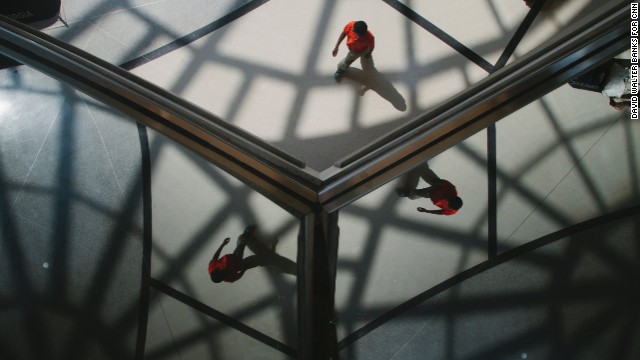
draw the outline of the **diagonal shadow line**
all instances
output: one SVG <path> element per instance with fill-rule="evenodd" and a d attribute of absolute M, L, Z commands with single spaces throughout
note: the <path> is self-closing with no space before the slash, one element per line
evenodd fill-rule
<path fill-rule="evenodd" d="M 524 198 L 540 208 L 548 215 L 562 225 L 566 225 L 570 224 L 570 220 L 559 211 L 543 203 L 539 197 L 523 185 L 518 183 L 513 183 L 513 188 Z M 470 156 L 469 158 L 479 163 L 484 162 L 484 159 L 480 156 L 472 149 L 460 143 L 459 149 L 463 152 Z M 509 175 L 497 169 L 497 178 L 499 178 L 503 181 L 508 183 L 511 178 Z"/>
<path fill-rule="evenodd" d="M 182 264 L 186 263 L 195 256 L 207 240 L 207 236 L 219 223 L 224 221 L 231 213 L 219 213 L 203 226 L 194 236 L 192 242 L 175 258 L 171 258 L 173 265 L 167 268 L 166 271 L 159 277 L 164 281 L 171 281 L 179 276 L 178 267 Z M 216 183 L 228 193 L 232 193 L 238 191 L 228 181 L 221 176 L 204 160 L 199 160 L 194 163 L 204 172 L 210 175 Z M 124 329 L 134 324 L 131 324 L 138 307 L 133 306 L 123 314 L 117 322 L 114 328 L 119 329 Z M 157 157 L 165 143 L 156 138 L 149 152 L 151 157 Z M 182 148 L 178 150 L 181 151 L 186 155 L 194 155 L 187 150 Z M 155 251 L 159 251 L 158 248 L 153 249 L 153 244 L 149 244 L 149 252 Z M 149 182 L 151 178 L 151 166 L 149 166 L 148 173 Z M 170 258 L 164 253 L 159 255 L 166 260 Z M 151 228 L 152 219 L 145 218 L 144 221 L 150 221 L 149 228 Z M 149 203 L 152 199 L 151 194 L 149 194 Z M 145 186 L 151 186 L 145 181 Z M 149 253 L 149 267 L 151 260 Z"/>
<path fill-rule="evenodd" d="M 613 221 L 629 217 L 640 214 L 640 206 L 633 206 L 628 208 L 597 217 L 565 228 L 550 234 L 544 236 L 513 249 L 504 252 L 500 254 L 493 260 L 488 260 L 473 267 L 448 279 L 403 303 L 341 340 L 338 345 L 341 351 L 359 339 L 392 319 L 409 310 L 440 293 L 470 278 L 499 265 L 557 241 L 581 232 L 589 230 Z"/>
<path fill-rule="evenodd" d="M 69 200 L 75 203 L 81 204 L 90 209 L 105 215 L 106 217 L 117 218 L 118 213 L 111 208 L 109 208 L 93 199 L 78 193 L 69 194 Z M 37 185 L 26 185 L 22 186 L 21 184 L 13 183 L 5 183 L 4 185 L 7 190 L 18 190 L 22 193 L 33 195 L 47 195 L 51 193 L 51 188 Z M 136 233 L 142 234 L 142 229 L 136 229 Z M 49 233 L 53 231 L 52 229 L 48 229 Z"/>
<path fill-rule="evenodd" d="M 183 348 L 188 348 L 193 345 L 209 339 L 218 331 L 223 331 L 229 328 L 227 324 L 220 322 L 215 324 L 207 323 L 203 328 L 195 329 L 188 333 L 182 334 L 177 339 L 172 337 L 172 342 L 161 347 L 157 347 L 145 354 L 145 359 L 164 358 L 165 354 L 178 352 Z M 236 311 L 231 318 L 236 319 L 244 319 L 256 313 L 264 310 L 273 304 L 276 298 L 274 293 L 255 299 L 252 304 Z M 151 297 L 151 302 L 161 303 L 161 299 L 158 299 L 165 294 L 160 291 L 153 291 Z M 184 302 L 179 303 L 189 307 L 196 312 L 201 318 L 210 317 L 206 314 Z M 164 309 L 161 304 L 160 307 Z"/>
<path fill-rule="evenodd" d="M 177 290 L 172 288 L 165 284 L 153 278 L 150 278 L 150 285 L 154 288 L 179 301 L 200 312 L 205 314 L 218 321 L 237 330 L 254 339 L 261 342 L 266 345 L 293 357 L 297 357 L 297 350 L 294 349 L 246 325 L 239 321 L 200 302 Z"/>
<path fill-rule="evenodd" d="M 565 133 L 561 127 L 557 117 L 553 115 L 553 112 L 548 103 L 544 98 L 540 102 L 549 120 L 559 139 L 559 143 L 564 149 L 571 159 L 574 165 L 571 171 L 576 169 L 598 206 L 603 212 L 607 210 L 607 206 L 596 186 L 592 178 L 586 171 L 583 160 L 589 153 L 593 147 L 597 145 L 601 138 L 605 136 L 608 131 L 616 124 L 618 120 L 612 122 L 598 138 L 593 143 L 591 147 L 580 156 L 579 155 L 572 145 L 571 138 L 565 135 Z"/>
<path fill-rule="evenodd" d="M 304 105 L 305 105 L 305 99 L 309 97 L 309 93 L 313 86 L 313 83 L 306 83 L 302 89 L 297 89 L 296 96 L 288 116 L 287 127 L 284 132 L 284 138 L 288 138 L 295 133 L 295 129 Z M 336 0 L 330 0 L 325 2 L 317 23 L 318 30 L 314 32 L 314 38 L 310 43 L 319 44 L 323 44 L 322 40 L 327 36 L 324 28 L 330 19 L 336 5 Z M 317 46 L 313 46 L 305 60 L 304 72 L 308 74 L 312 74 L 316 73 L 314 64 L 315 65 L 319 62 L 321 47 Z"/>
<path fill-rule="evenodd" d="M 527 169 L 531 168 L 538 163 L 545 157 L 549 155 L 560 147 L 560 143 L 553 143 L 539 150 L 534 158 L 527 162 L 521 163 L 517 171 L 516 172 L 520 174 L 509 177 L 505 174 L 499 173 L 504 183 L 497 200 L 498 202 L 507 195 L 508 191 L 515 187 L 515 191 L 521 191 L 520 189 L 521 185 L 515 186 L 512 184 L 519 184 L 519 180 L 528 175 Z M 564 132 L 564 138 L 571 139 L 598 131 L 604 131 L 611 126 L 612 121 L 608 120 L 608 118 L 604 118 L 602 121 L 582 127 L 578 129 Z M 532 197 L 531 201 L 533 205 L 538 206 L 538 202 L 534 202 Z M 505 238 L 508 240 L 515 231 Z M 630 165 L 632 169 L 636 165 Z"/>
<path fill-rule="evenodd" d="M 390 219 L 388 212 L 381 211 L 380 216 L 377 220 L 384 222 L 390 222 L 400 228 L 418 233 L 427 233 L 444 239 L 444 241 L 452 241 L 470 243 L 482 243 L 487 239 L 476 234 L 471 234 L 466 230 L 461 230 L 457 231 L 443 226 L 439 227 L 432 224 L 427 224 L 419 220 L 409 219 L 396 215 Z M 360 206 L 356 204 L 352 204 L 348 208 L 344 208 L 345 213 L 349 213 L 371 221 L 376 213 L 372 213 L 371 209 L 366 207 Z M 395 206 L 397 201 L 385 201 L 384 206 Z M 394 193 L 390 195 L 391 199 L 395 198 L 399 200 L 401 198 Z"/>
<path fill-rule="evenodd" d="M 82 103 L 76 92 L 68 87 L 64 86 L 61 91 L 65 100 L 57 118 L 60 128 L 58 141 L 60 145 L 57 152 L 58 165 L 55 171 L 55 185 L 56 189 L 52 206 L 52 212 L 56 218 L 51 241 L 53 245 L 51 279 L 50 284 L 53 298 L 59 301 L 66 301 L 68 294 L 69 265 L 67 259 L 69 252 L 69 236 L 72 220 L 70 194 L 73 188 L 73 175 L 76 171 L 75 162 L 77 150 L 76 137 L 79 120 L 76 107 Z"/>
<path fill-rule="evenodd" d="M 466 244 L 475 244 L 479 250 L 484 249 L 483 244 L 488 240 L 485 238 L 480 238 L 477 236 L 472 236 L 467 232 L 456 232 L 448 228 L 436 227 L 432 225 L 427 226 L 422 223 L 401 218 L 391 218 L 385 217 L 384 221 L 393 223 L 397 227 L 418 233 L 428 233 L 438 238 L 442 238 L 446 242 L 458 245 L 462 242 Z M 342 210 L 365 219 L 371 219 L 371 210 L 367 208 L 363 208 L 356 205 L 352 205 L 347 208 Z M 553 256 L 542 254 L 535 254 L 524 260 L 536 265 L 544 264 L 554 259 Z M 340 268 L 346 268 L 355 269 L 358 264 L 354 262 L 343 260 L 340 260 Z"/>
<path fill-rule="evenodd" d="M 365 248 L 360 255 L 359 266 L 354 269 L 354 278 L 359 279 L 351 289 L 349 296 L 349 303 L 342 312 L 345 314 L 351 314 L 356 313 L 366 294 L 367 286 L 371 279 L 373 273 L 372 269 L 374 265 L 375 254 L 379 253 L 379 249 L 382 245 L 382 229 L 387 225 L 383 220 L 387 216 L 386 209 L 392 208 L 400 199 L 394 192 L 388 195 L 383 204 L 380 205 L 378 210 L 374 212 L 369 211 L 368 214 L 362 214 L 363 219 L 367 219 L 370 223 L 370 228 L 366 237 L 368 240 Z M 351 331 L 355 325 L 355 319 L 351 318 L 346 325 L 346 330 Z"/>
<path fill-rule="evenodd" d="M 210 354 L 211 359 L 221 356 L 217 351 L 215 341 L 213 336 L 202 336 L 200 340 L 199 345 L 206 347 Z M 195 294 L 196 292 L 193 284 L 188 279 L 188 275 L 183 274 L 174 281 L 182 287 L 182 292 L 186 294 Z M 194 317 L 196 317 L 197 325 L 193 325 L 202 329 L 209 327 L 207 321 L 209 317 L 201 312 L 195 310 Z M 179 340 L 176 340 L 176 334 L 170 330 L 172 338 L 172 345 L 174 345 L 175 352 L 180 353 L 180 349 L 178 345 Z M 181 334 L 181 343 L 187 336 Z M 168 319 L 166 318 L 166 314 L 164 314 L 165 320 L 168 324 Z M 213 334 L 206 332 L 210 335 L 214 335 Z M 170 329 L 173 327 L 169 326 Z"/>
<path fill-rule="evenodd" d="M 142 170 L 143 212 L 143 256 L 141 274 L 140 297 L 138 308 L 138 330 L 137 335 L 135 360 L 144 360 L 149 312 L 150 292 L 151 259 L 152 237 L 152 205 L 151 182 L 151 161 L 149 143 L 146 127 L 140 123 L 136 123 L 139 136 L 141 150 Z"/>
<path fill-rule="evenodd" d="M 405 5 L 396 0 L 382 0 L 415 23 L 423 28 L 465 57 L 489 73 L 495 72 L 495 70 L 493 65 L 476 53 L 439 28 Z"/>
<path fill-rule="evenodd" d="M 487 227 L 488 225 L 487 234 L 488 239 L 487 250 L 488 260 L 494 260 L 498 253 L 498 225 L 497 206 L 498 208 L 497 193 L 497 131 L 495 123 L 491 123 L 487 128 L 487 172 L 488 192 Z"/>
<path fill-rule="evenodd" d="M 254 0 L 217 20 L 193 32 L 175 40 L 161 47 L 139 57 L 128 61 L 119 66 L 127 70 L 131 70 L 145 64 L 195 41 L 228 24 L 236 20 L 269 1 L 270 0 Z"/>
<path fill-rule="evenodd" d="M 21 303 L 22 317 L 28 331 L 26 335 L 33 351 L 33 355 L 37 358 L 46 358 L 48 343 L 44 340 L 47 338 L 44 330 L 42 314 L 37 309 L 33 286 L 27 272 L 24 250 L 19 242 L 18 229 L 11 215 L 9 200 L 4 185 L 5 178 L 2 165 L 0 168 L 0 235 L 3 240 L 3 244 L 6 249 L 6 255 L 12 273 L 13 287 L 16 298 Z M 0 152 L 0 159 L 2 156 L 2 152 Z"/>
<path fill-rule="evenodd" d="M 534 2 L 533 6 L 527 14 L 512 37 L 494 66 L 494 71 L 504 67 L 515 51 L 518 45 L 525 35 L 537 16 L 545 2 L 545 0 L 539 0 Z"/>
<path fill-rule="evenodd" d="M 233 214 L 223 209 L 218 214 L 205 223 L 205 224 L 193 237 L 188 246 L 184 247 L 180 254 L 173 259 L 172 265 L 167 267 L 167 268 L 159 277 L 162 281 L 169 282 L 179 276 L 182 266 L 199 253 L 202 247 L 206 245 L 209 241 L 209 235 L 213 232 L 227 219 Z"/>
<path fill-rule="evenodd" d="M 464 296 L 464 302 L 444 299 L 430 302 L 428 307 L 417 309 L 411 313 L 421 317 L 437 316 L 447 313 L 453 313 L 457 315 L 475 315 L 481 312 L 494 312 L 498 311 L 505 312 L 521 309 L 525 307 L 534 307 L 539 306 L 543 303 L 552 301 L 551 297 L 562 292 L 553 289 L 546 291 L 538 291 L 522 290 L 506 293 L 471 296 Z M 628 294 L 629 286 L 621 281 L 613 284 L 610 278 L 603 278 L 585 281 L 572 286 L 571 292 L 568 296 L 563 293 L 560 299 L 566 306 L 583 303 L 587 300 L 592 301 L 610 300 L 612 294 L 619 296 Z M 387 309 L 384 305 L 369 308 L 372 312 Z M 560 257 L 554 261 L 563 261 Z"/>
<path fill-rule="evenodd" d="M 417 233 L 428 233 L 435 237 L 441 238 L 445 241 L 449 241 L 459 245 L 462 241 L 466 244 L 476 244 L 480 248 L 486 239 L 470 234 L 466 231 L 453 231 L 452 229 L 430 225 L 428 226 L 418 221 L 408 220 L 404 218 L 400 217 L 389 218 L 388 213 L 382 213 L 382 217 L 380 217 L 380 221 L 393 223 L 397 227 Z M 344 211 L 360 217 L 363 219 L 372 219 L 372 213 L 370 209 L 351 204 L 347 210 L 345 207 Z"/>
<path fill-rule="evenodd" d="M 129 230 L 132 226 L 134 210 L 139 206 L 139 202 L 142 190 L 140 185 L 135 182 L 126 198 L 124 208 L 116 218 L 116 225 L 109 236 L 107 241 L 108 247 L 104 250 L 96 272 L 93 276 L 93 281 L 81 306 L 84 313 L 90 313 L 102 306 L 105 299 L 104 294 L 109 288 L 108 284 L 113 282 L 111 275 L 114 269 L 117 265 L 117 259 L 123 255 L 124 245 L 126 241 L 130 239 Z M 83 339 L 84 335 L 81 328 L 77 326 L 66 347 L 66 352 L 69 358 L 75 358 L 86 350 L 86 344 L 78 339 Z M 106 350 L 112 350 L 109 346 Z"/>
<path fill-rule="evenodd" d="M 293 325 L 297 323 L 297 302 L 292 294 L 296 294 L 297 285 L 297 281 L 292 284 L 285 280 L 283 276 L 274 272 L 267 272 L 268 278 L 273 289 L 273 294 L 279 298 L 284 294 L 283 298 L 287 299 L 286 304 L 282 305 L 281 316 L 282 314 L 281 328 L 287 342 L 293 344 L 298 338 L 297 326 Z M 300 232 L 300 221 L 297 219 L 293 219 L 288 222 L 282 224 L 279 228 L 274 230 L 268 235 L 262 234 L 258 237 L 258 241 L 263 241 L 262 245 L 270 246 L 278 243 L 283 236 L 285 232 L 289 231 L 296 226 Z M 258 256 L 257 252 L 249 244 L 249 248 Z M 297 279 L 297 274 L 294 269 L 294 274 Z M 297 263 L 289 259 L 293 264 Z M 275 247 L 273 251 L 277 254 Z M 281 272 L 284 269 L 278 268 Z"/>
<path fill-rule="evenodd" d="M 194 161 L 195 165 L 201 168 L 201 170 L 209 175 L 213 181 L 221 183 L 221 186 L 229 192 L 237 192 L 238 190 L 221 177 L 210 165 L 210 164 L 204 161 Z M 174 263 L 183 263 L 189 258 L 191 258 L 195 250 L 194 251 L 194 246 L 197 248 L 202 241 L 197 239 L 209 233 L 213 225 L 209 224 L 197 233 L 201 234 L 195 237 L 193 244 L 186 249 L 178 258 L 183 258 L 182 260 L 174 261 Z M 162 142 L 154 142 L 155 152 L 159 152 Z M 255 222 L 255 219 L 250 215 L 248 215 L 249 224 Z M 215 218 L 219 218 L 220 214 L 214 218 L 213 224 L 216 224 Z M 166 272 L 164 276 L 170 276 Z M 185 151 L 185 155 L 190 153 Z M 239 194 L 243 197 L 244 197 L 244 194 Z M 186 251 L 190 249 L 193 251 Z M 246 200 L 242 202 L 246 203 Z"/>

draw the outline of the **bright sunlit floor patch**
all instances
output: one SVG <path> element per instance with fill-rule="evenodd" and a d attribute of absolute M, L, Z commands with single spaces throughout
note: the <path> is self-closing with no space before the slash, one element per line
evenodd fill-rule
<path fill-rule="evenodd" d="M 11 109 L 11 102 L 5 99 L 0 99 L 0 123 L 6 118 L 5 115 L 9 114 L 9 113 Z"/>
<path fill-rule="evenodd" d="M 296 135 L 303 139 L 313 138 L 344 133 L 352 128 L 351 121 L 348 115 L 354 105 L 354 94 L 351 88 L 330 86 L 328 87 L 320 87 L 310 90 L 306 99 L 300 116 L 300 120 L 296 131 Z"/>
<path fill-rule="evenodd" d="M 249 132 L 258 136 L 267 141 L 277 142 L 284 138 L 287 124 L 289 119 L 289 114 L 292 108 L 296 95 L 296 90 L 293 84 L 273 77 L 258 76 L 242 99 L 243 103 L 252 105 L 241 107 L 237 117 L 232 121 L 238 126 Z"/>

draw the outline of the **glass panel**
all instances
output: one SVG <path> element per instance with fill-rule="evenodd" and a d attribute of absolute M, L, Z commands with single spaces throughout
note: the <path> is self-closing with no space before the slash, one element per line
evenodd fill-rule
<path fill-rule="evenodd" d="M 640 123 L 630 120 L 629 110 L 617 111 L 609 105 L 609 99 L 601 93 L 577 89 L 565 85 L 497 123 L 497 159 L 498 245 L 501 250 L 509 249 L 574 224 L 636 204 L 640 196 L 640 143 Z"/>
<path fill-rule="evenodd" d="M 336 299 L 336 311 L 338 315 L 338 336 L 340 340 L 399 305 L 457 274 L 487 259 L 487 209 L 486 132 L 481 132 L 418 167 L 408 174 L 358 200 L 340 211 L 340 239 Z M 449 216 L 417 212 L 418 206 L 432 211 L 438 209 L 429 199 L 421 198 L 414 200 L 397 194 L 430 186 L 421 176 L 436 184 L 434 175 L 451 183 L 456 189 L 464 204 L 457 213 Z"/>
<path fill-rule="evenodd" d="M 255 329 L 291 347 L 297 347 L 296 315 L 296 262 L 299 220 L 241 182 L 165 137 L 149 130 L 152 160 L 153 226 L 152 277 L 180 292 Z M 207 270 L 211 259 L 227 237 L 231 241 L 222 248 L 218 261 L 226 256 L 229 262 L 242 260 L 238 266 L 249 268 L 237 280 L 230 270 L 221 283 L 213 283 Z"/>
<path fill-rule="evenodd" d="M 95 100 L 26 66 L 18 66 L 0 70 L 0 293 L 1 312 L 0 349 L 7 358 L 135 358 L 140 312 L 146 310 L 144 291 L 141 305 L 141 289 L 150 285 L 148 279 L 142 279 L 144 240 L 144 154 L 150 151 L 150 200 L 152 238 L 150 244 L 152 283 L 170 293 L 184 295 L 183 306 L 191 306 L 194 313 L 203 311 L 197 304 L 230 317 L 237 324 L 251 328 L 247 343 L 254 343 L 250 336 L 268 340 L 266 345 L 243 348 L 244 352 L 281 345 L 294 352 L 297 346 L 296 261 L 299 220 L 224 172 L 151 130 L 141 130 L 133 120 Z M 213 283 L 207 270 L 213 255 L 228 236 L 232 241 L 221 252 L 221 256 L 235 253 L 245 271 L 235 282 Z M 162 312 L 174 335 L 182 332 L 181 315 L 170 313 L 174 307 L 167 305 Z M 158 303 L 152 301 L 147 340 L 154 345 L 164 335 L 153 330 Z M 251 224 L 253 231 L 243 237 L 245 246 L 241 257 L 237 239 Z M 274 350 L 277 359 L 286 357 L 286 352 Z M 140 142 L 148 134 L 149 144 Z M 180 344 L 180 352 L 191 352 Z M 210 318 L 202 313 L 195 318 Z"/>
<path fill-rule="evenodd" d="M 3 358 L 133 358 L 135 354 L 140 305 L 141 272 L 143 260 L 143 214 L 141 152 L 138 130 L 135 123 L 121 114 L 59 82 L 25 66 L 0 69 L 0 304 L 0 347 Z"/>
<path fill-rule="evenodd" d="M 150 305 L 149 325 L 145 359 L 165 359 L 169 360 L 190 359 L 248 359 L 289 360 L 293 358 L 226 325 L 209 317 L 181 302 L 160 292 L 152 291 L 153 300 Z"/>
<path fill-rule="evenodd" d="M 405 178 L 379 189 L 340 211 L 341 232 L 336 301 L 342 356 L 352 359 L 410 358 L 425 353 L 435 358 L 581 357 L 590 352 L 602 357 L 633 357 L 639 348 L 631 343 L 637 331 L 627 336 L 616 336 L 635 326 L 635 318 L 629 319 L 627 313 L 635 311 L 638 288 L 628 285 L 637 282 L 638 208 L 640 201 L 640 144 L 640 123 L 630 119 L 629 110 L 616 110 L 602 93 L 576 89 L 566 84 L 495 124 L 495 139 L 490 128 L 428 161 L 435 175 L 453 182 L 465 203 L 458 213 L 447 217 L 415 212 L 416 205 L 434 209 L 427 199 L 411 200 L 397 197 L 393 192 L 407 184 L 416 185 Z M 495 207 L 485 201 L 494 185 L 497 193 Z M 490 169 L 495 154 L 496 173 Z M 488 215 L 496 212 L 495 222 Z M 494 241 L 498 251 L 491 252 Z M 421 179 L 416 188 L 425 186 Z"/>
<path fill-rule="evenodd" d="M 639 261 L 637 256 L 640 215 L 635 215 L 587 230 L 576 231 L 569 237 L 555 239 L 556 243 L 545 246 L 471 277 L 393 318 L 341 351 L 342 358 L 375 360 L 424 358 L 427 353 L 429 359 L 550 359 L 559 358 L 636 359 L 640 353 L 637 339 L 640 335 L 635 314 L 640 288 L 632 285 L 637 283 Z M 558 257 L 548 257 L 548 249 L 572 248 Z"/>

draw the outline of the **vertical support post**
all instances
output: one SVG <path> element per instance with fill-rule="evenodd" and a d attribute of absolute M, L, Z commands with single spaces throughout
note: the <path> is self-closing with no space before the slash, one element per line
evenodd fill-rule
<path fill-rule="evenodd" d="M 299 358 L 306 360 L 338 360 L 337 338 L 335 324 L 334 302 L 337 256 L 339 232 L 337 212 L 329 213 L 319 211 L 307 215 L 302 219 L 298 242 L 298 315 L 299 337 Z"/>

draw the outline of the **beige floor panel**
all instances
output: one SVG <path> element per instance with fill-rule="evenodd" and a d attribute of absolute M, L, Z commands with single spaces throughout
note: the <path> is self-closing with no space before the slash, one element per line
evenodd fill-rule
<path fill-rule="evenodd" d="M 525 6 L 523 1 L 473 1 L 457 0 L 442 2 L 414 1 L 406 0 L 401 2 L 409 6 L 417 13 L 454 38 L 462 44 L 485 58 L 490 64 L 495 64 L 515 31 L 526 15 L 529 9 Z"/>
<path fill-rule="evenodd" d="M 138 68 L 133 72 L 177 94 L 307 162 L 316 170 L 324 170 L 336 161 L 388 132 L 390 127 L 402 125 L 465 88 L 470 84 L 486 76 L 474 69 L 474 65 L 451 48 L 383 2 L 370 2 L 354 0 L 329 3 L 317 0 L 300 3 L 285 1 L 271 1 L 216 32 L 191 44 Z M 375 68 L 366 68 L 357 60 L 341 83 L 335 83 L 332 77 L 338 62 L 347 52 L 344 42 L 336 59 L 330 54 L 344 25 L 352 19 L 365 19 L 376 38 L 376 48 L 373 58 Z M 328 152 L 323 144 L 339 141 L 341 146 Z"/>

